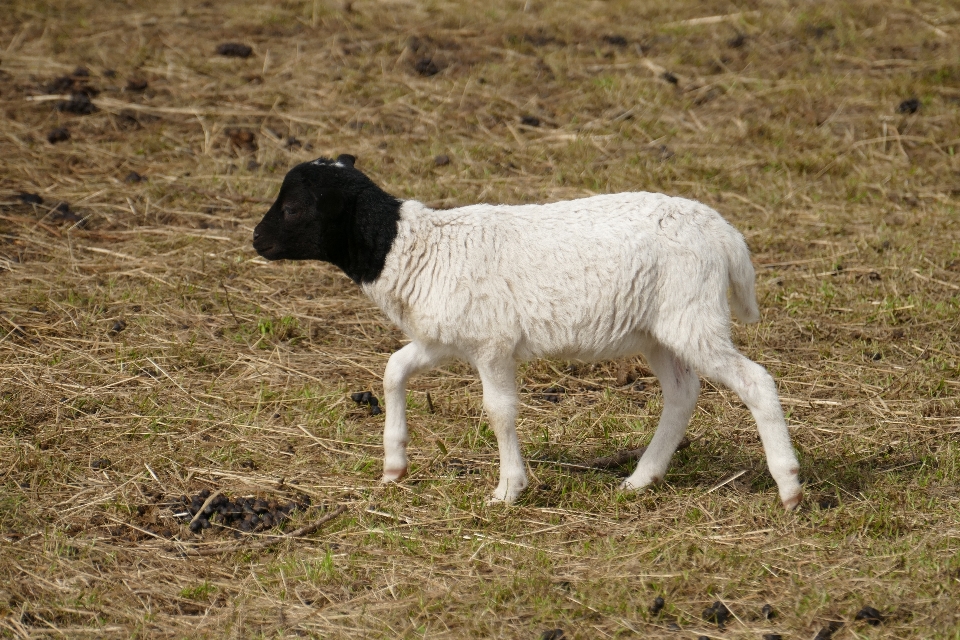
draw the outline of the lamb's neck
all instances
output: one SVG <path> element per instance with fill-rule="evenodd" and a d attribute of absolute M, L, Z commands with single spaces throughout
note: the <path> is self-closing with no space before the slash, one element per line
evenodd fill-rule
<path fill-rule="evenodd" d="M 418 298 L 424 293 L 424 268 L 429 262 L 429 242 L 424 242 L 424 225 L 429 226 L 427 215 L 433 211 L 423 203 L 413 200 L 406 200 L 401 203 L 396 235 L 393 240 L 391 250 L 385 259 L 384 266 L 375 280 L 361 282 L 361 287 L 368 297 L 396 324 L 408 333 L 409 314 L 411 307 L 416 306 Z"/>
<path fill-rule="evenodd" d="M 397 237 L 402 202 L 375 186 L 372 185 L 359 194 L 354 203 L 349 203 L 347 208 L 353 211 L 345 217 L 340 234 L 330 240 L 340 246 L 331 246 L 331 252 L 337 258 L 330 261 L 341 268 L 347 276 L 359 284 L 375 281 L 379 278 Z"/>

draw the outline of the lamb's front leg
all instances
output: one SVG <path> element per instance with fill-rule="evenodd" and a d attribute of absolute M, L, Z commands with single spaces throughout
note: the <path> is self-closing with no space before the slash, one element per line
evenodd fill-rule
<path fill-rule="evenodd" d="M 489 502 L 513 502 L 528 485 L 527 479 L 516 430 L 517 403 L 516 380 L 516 366 L 512 358 L 477 364 L 483 387 L 483 405 L 497 439 L 500 458 L 500 481 Z"/>
<path fill-rule="evenodd" d="M 407 472 L 406 445 L 408 441 L 408 432 L 405 414 L 406 410 L 406 385 L 409 378 L 438 364 L 440 357 L 416 342 L 412 342 L 390 356 L 383 378 L 386 413 L 384 432 L 384 461 L 383 482 L 394 482 L 405 476 Z"/>

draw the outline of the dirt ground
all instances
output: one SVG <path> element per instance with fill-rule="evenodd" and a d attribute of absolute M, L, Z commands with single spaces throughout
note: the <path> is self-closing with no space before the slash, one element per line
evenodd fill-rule
<path fill-rule="evenodd" d="M 960 638 L 960 346 L 958 342 L 960 147 L 960 5 L 954 2 L 618 1 L 283 0 L 191 2 L 1 0 L 0 25 L 0 636 L 14 638 L 656 638 Z M 641 446 L 651 437 L 661 405 L 658 384 L 640 360 L 598 364 L 540 361 L 521 366 L 520 434 L 533 485 L 514 507 L 484 504 L 496 481 L 496 450 L 473 371 L 459 363 L 414 380 L 409 391 L 412 475 L 396 487 L 379 485 L 383 417 L 350 397 L 365 390 L 380 398 L 385 360 L 406 341 L 340 272 L 324 264 L 267 263 L 251 250 L 251 232 L 294 163 L 341 153 L 356 154 L 358 166 L 391 193 L 442 208 L 478 202 L 544 202 L 599 193 L 648 190 L 696 198 L 716 208 L 743 232 L 754 254 L 762 321 L 734 328 L 737 345 L 776 376 L 801 463 L 807 499 L 795 514 L 782 511 L 750 416 L 736 396 L 705 381 L 689 437 L 662 486 L 637 495 L 615 490 L 630 469 L 586 470 L 592 459 Z"/>

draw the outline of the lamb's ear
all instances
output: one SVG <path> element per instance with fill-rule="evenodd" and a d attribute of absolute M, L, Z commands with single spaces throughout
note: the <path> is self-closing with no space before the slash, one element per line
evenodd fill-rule
<path fill-rule="evenodd" d="M 347 154 L 342 154 L 337 157 L 337 162 L 346 166 L 353 168 L 355 164 L 356 158 L 355 156 Z"/>

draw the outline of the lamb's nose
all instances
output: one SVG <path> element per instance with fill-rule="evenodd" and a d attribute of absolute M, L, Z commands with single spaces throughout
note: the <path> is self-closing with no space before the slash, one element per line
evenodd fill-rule
<path fill-rule="evenodd" d="M 256 241 L 261 235 L 259 228 L 255 228 L 253 234 L 253 240 Z"/>

